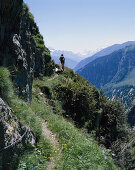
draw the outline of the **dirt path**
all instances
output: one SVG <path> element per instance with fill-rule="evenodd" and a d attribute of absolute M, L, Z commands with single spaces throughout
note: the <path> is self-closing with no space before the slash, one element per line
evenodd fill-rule
<path fill-rule="evenodd" d="M 56 161 L 58 161 L 59 160 L 61 155 L 61 151 L 59 146 L 59 142 L 56 138 L 56 134 L 53 134 L 47 127 L 47 121 L 44 121 L 42 124 L 42 128 L 43 134 L 45 137 L 49 139 L 53 147 L 53 153 L 51 158 L 48 164 L 48 168 L 46 169 L 50 170 L 54 168 L 56 163 Z"/>
<path fill-rule="evenodd" d="M 58 74 L 55 75 L 51 78 L 46 81 L 50 81 L 56 78 L 57 76 L 58 78 Z"/>

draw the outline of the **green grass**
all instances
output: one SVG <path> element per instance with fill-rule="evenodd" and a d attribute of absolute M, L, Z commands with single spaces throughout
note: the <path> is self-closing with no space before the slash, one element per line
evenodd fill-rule
<path fill-rule="evenodd" d="M 91 135 L 83 133 L 74 126 L 73 123 L 68 120 L 64 119 L 59 113 L 54 115 L 53 110 L 57 109 L 53 107 L 58 107 L 58 103 L 54 105 L 46 104 L 44 102 L 45 98 L 47 97 L 46 94 L 39 95 L 40 91 L 40 87 L 47 86 L 53 94 L 53 87 L 56 85 L 63 75 L 60 75 L 54 79 L 48 82 L 46 78 L 43 79 L 43 81 L 37 80 L 34 81 L 33 94 L 33 98 L 31 108 L 35 111 L 37 115 L 48 121 L 48 127 L 55 133 L 56 133 L 58 139 L 60 143 L 60 149 L 62 150 L 61 154 L 61 158 L 58 161 L 55 167 L 57 169 L 64 169 L 68 170 L 73 169 L 99 169 L 114 170 L 118 169 L 114 164 L 113 160 L 110 157 L 107 150 L 104 148 L 100 148 L 97 143 L 92 137 L 87 137 Z M 49 101 L 51 99 L 48 99 L 48 103 Z"/>
<path fill-rule="evenodd" d="M 27 148 L 23 154 L 24 155 L 21 155 L 19 163 L 17 170 L 22 170 L 26 169 L 28 170 L 32 169 L 33 170 L 43 170 L 47 169 L 47 162 L 50 158 L 51 153 L 51 149 L 50 142 L 48 140 L 43 138 L 43 139 L 39 141 L 34 149 L 29 147 Z"/>
<path fill-rule="evenodd" d="M 44 138 L 42 132 L 42 119 L 23 101 L 16 97 L 15 97 L 11 99 L 10 104 L 11 102 L 10 107 L 11 107 L 13 112 L 17 117 L 21 123 L 22 124 L 26 126 L 27 125 L 30 123 L 30 126 L 31 130 L 36 138 L 36 143 L 35 148 L 27 147 L 23 154 L 21 155 L 19 163 L 18 169 L 25 169 L 24 167 L 28 167 L 26 169 L 46 169 L 47 163 L 50 158 L 51 153 L 52 151 L 52 147 L 49 140 Z"/>
<path fill-rule="evenodd" d="M 72 123 L 68 122 L 61 117 L 56 115 L 54 116 L 50 116 L 48 123 L 50 128 L 53 132 L 57 134 L 58 139 L 59 139 L 62 150 L 62 157 L 58 165 L 58 169 L 117 169 L 117 168 L 113 163 L 112 159 L 110 158 L 109 157 L 106 150 L 105 149 L 101 150 L 95 141 L 91 138 L 87 138 L 85 134 L 83 134 L 76 129 Z M 102 153 L 105 152 L 104 154 Z"/>
<path fill-rule="evenodd" d="M 25 169 L 24 167 L 29 170 L 30 169 L 46 169 L 47 163 L 50 158 L 51 153 L 52 151 L 52 147 L 49 140 L 44 138 L 42 132 L 42 121 L 40 117 L 33 111 L 32 110 L 26 103 L 21 100 L 17 98 L 11 100 L 11 104 L 10 107 L 12 108 L 13 112 L 18 118 L 22 125 L 28 125 L 30 122 L 30 126 L 31 130 L 36 138 L 36 143 L 35 148 L 27 147 L 23 154 L 21 155 L 19 163 L 18 169 Z"/>
<path fill-rule="evenodd" d="M 65 73 L 59 76 L 54 79 L 47 81 L 52 77 L 47 77 L 43 79 L 43 81 L 36 79 L 33 84 L 33 97 L 32 102 L 30 107 L 24 101 L 20 99 L 15 95 L 12 94 L 13 90 L 11 88 L 10 94 L 5 95 L 5 98 L 8 98 L 8 102 L 13 112 L 18 118 L 22 125 L 28 125 L 30 122 L 30 127 L 32 131 L 36 138 L 37 142 L 35 148 L 28 146 L 24 151 L 20 157 L 19 161 L 18 170 L 28 169 L 40 169 L 42 170 L 47 169 L 47 163 L 51 155 L 57 160 L 56 162 L 55 169 L 64 169 L 68 170 L 73 169 L 93 169 L 114 170 L 119 169 L 115 165 L 113 161 L 110 157 L 107 150 L 104 148 L 100 148 L 95 140 L 86 133 L 81 132 L 81 130 L 77 129 L 72 122 L 62 117 L 62 112 L 63 112 L 60 101 L 55 101 L 55 93 L 53 90 L 54 86 L 60 81 L 63 76 L 66 76 Z M 42 127 L 41 122 L 46 119 L 48 122 L 48 127 L 56 134 L 60 144 L 60 148 L 61 152 L 59 159 L 55 158 L 58 156 L 56 154 L 52 154 L 52 147 L 49 140 L 44 138 L 42 132 Z M 47 87 L 51 95 L 49 98 L 45 93 L 41 94 L 41 87 Z M 7 79 L 2 78 L 4 84 Z M 9 75 L 6 76 L 10 83 Z M 71 72 L 68 69 L 67 72 Z M 12 82 L 10 86 L 12 88 Z M 4 86 L 2 86 L 4 90 Z"/>
<path fill-rule="evenodd" d="M 24 146 L 26 147 L 24 151 L 23 149 L 21 156 L 18 155 L 20 160 L 19 162 L 18 169 L 22 170 L 23 169 L 46 169 L 46 166 L 51 154 L 52 148 L 52 147 L 49 141 L 43 137 L 42 130 L 42 121 L 40 117 L 31 109 L 27 103 L 22 100 L 16 95 L 14 93 L 13 86 L 11 81 L 9 72 L 6 68 L 0 67 L 0 97 L 5 100 L 4 101 L 8 103 L 13 113 L 18 119 L 20 123 L 24 126 L 26 126 L 30 124 L 30 128 L 36 139 L 36 143 L 35 147 L 30 146 L 32 145 Z"/>
<path fill-rule="evenodd" d="M 5 68 L 4 67 L 0 67 L 0 96 L 5 100 L 7 100 L 13 96 L 13 86 L 10 79 L 10 75 L 9 71 Z"/>

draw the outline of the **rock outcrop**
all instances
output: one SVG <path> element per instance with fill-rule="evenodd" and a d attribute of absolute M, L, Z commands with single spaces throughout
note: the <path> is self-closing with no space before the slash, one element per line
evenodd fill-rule
<path fill-rule="evenodd" d="M 19 90 L 19 95 L 23 96 L 27 101 L 30 101 L 32 97 L 32 86 L 33 76 L 37 77 L 45 75 L 50 74 L 53 72 L 53 63 L 51 60 L 50 54 L 49 50 L 45 47 L 43 39 L 44 38 L 40 35 L 39 30 L 35 22 L 33 17 L 29 11 L 28 7 L 24 4 L 23 5 L 23 0 L 1 0 L 0 5 L 0 66 L 7 66 L 11 69 L 12 73 L 13 73 L 12 78 L 16 85 Z"/>
<path fill-rule="evenodd" d="M 26 143 L 30 142 L 33 146 L 35 143 L 35 139 L 33 135 L 28 127 L 24 127 L 20 124 L 18 120 L 13 114 L 9 106 L 0 98 L 0 160 L 0 169 L 7 169 L 10 167 L 11 169 L 15 169 L 17 158 L 19 154 L 22 150 Z"/>

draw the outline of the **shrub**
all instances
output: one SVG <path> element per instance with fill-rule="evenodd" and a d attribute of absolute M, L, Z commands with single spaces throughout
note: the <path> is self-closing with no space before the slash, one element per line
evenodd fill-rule
<path fill-rule="evenodd" d="M 78 126 L 80 127 L 84 126 L 88 128 L 89 130 L 94 128 L 95 124 L 93 124 L 93 123 L 96 118 L 98 112 L 100 108 L 99 107 L 99 94 L 95 87 L 93 87 L 85 80 L 77 75 L 74 75 L 74 78 L 72 79 L 68 77 L 69 78 L 63 78 L 56 87 L 55 90 L 57 94 L 57 99 L 62 100 L 63 102 L 63 109 L 67 110 L 66 111 L 66 114 L 70 116 L 73 120 L 77 122 Z"/>
<path fill-rule="evenodd" d="M 10 79 L 10 75 L 9 71 L 5 68 L 4 67 L 0 67 L 0 96 L 5 100 L 9 100 L 7 99 L 13 96 L 13 87 L 12 83 Z"/>
<path fill-rule="evenodd" d="M 57 99 L 61 101 L 62 101 L 62 105 L 64 110 L 65 110 L 64 116 L 68 116 L 74 120 L 79 127 L 85 127 L 87 128 L 89 132 L 94 131 L 96 131 L 96 134 L 97 138 L 101 144 L 103 144 L 108 148 L 110 148 L 113 143 L 119 139 L 123 140 L 124 142 L 127 138 L 127 134 L 129 133 L 129 129 L 128 127 L 124 108 L 123 107 L 118 101 L 112 101 L 108 100 L 103 91 L 99 93 L 97 89 L 89 84 L 86 80 L 79 76 L 80 75 L 75 74 L 69 70 L 69 71 L 64 73 L 64 78 L 62 78 L 56 86 L 55 88 L 56 94 Z"/>

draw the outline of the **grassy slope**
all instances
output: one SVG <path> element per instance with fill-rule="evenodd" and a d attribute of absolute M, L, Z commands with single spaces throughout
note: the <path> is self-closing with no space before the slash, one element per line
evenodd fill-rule
<path fill-rule="evenodd" d="M 17 155 L 21 157 L 19 157 L 19 163 L 18 168 L 19 170 L 26 169 L 45 169 L 47 165 L 48 164 L 46 164 L 50 156 L 51 152 L 51 146 L 48 140 L 42 137 L 42 130 L 41 121 L 40 117 L 36 115 L 34 111 L 29 107 L 27 103 L 26 103 L 18 97 L 18 89 L 15 89 L 16 96 L 14 93 L 13 86 L 9 77 L 10 75 L 8 70 L 2 67 L 0 67 L 0 97 L 6 102 L 7 102 L 10 107 L 11 107 L 12 111 L 17 117 L 22 125 L 26 126 L 27 125 L 30 123 L 30 127 L 32 132 L 33 132 L 35 137 L 36 137 L 37 141 L 35 148 L 34 148 L 31 146 L 30 145 L 26 146 L 25 150 L 22 151 L 22 155 Z M 9 167 L 10 169 L 10 164 Z"/>
<path fill-rule="evenodd" d="M 9 79 L 9 75 L 8 71 L 1 67 L 0 72 L 0 89 L 1 97 L 5 99 L 11 107 L 13 112 L 24 126 L 30 122 L 30 127 L 37 139 L 37 143 L 35 148 L 29 147 L 31 146 L 26 147 L 20 158 L 18 169 L 47 169 L 47 162 L 50 156 L 54 156 L 52 153 L 52 148 L 50 144 L 49 140 L 43 138 L 42 133 L 41 123 L 44 119 L 48 120 L 48 126 L 57 136 L 59 140 L 61 149 L 62 150 L 61 157 L 57 162 L 55 169 L 108 169 L 118 169 L 114 164 L 107 151 L 105 148 L 100 148 L 94 139 L 86 133 L 82 132 L 75 127 L 71 121 L 65 119 L 61 116 L 63 111 L 61 105 L 59 101 L 54 100 L 54 94 L 53 89 L 54 85 L 56 85 L 63 75 L 58 76 L 53 79 L 48 78 L 50 77 L 45 77 L 42 81 L 38 79 L 34 81 L 33 92 L 33 99 L 30 107 L 23 101 L 13 94 L 12 86 Z M 48 99 L 45 94 L 38 94 L 41 93 L 40 88 L 45 86 L 49 88 L 53 95 Z M 9 91 L 5 97 L 4 92 Z M 9 86 L 5 85 L 9 84 Z M 16 93 L 17 95 L 17 88 Z"/>
<path fill-rule="evenodd" d="M 36 114 L 44 119 L 48 120 L 48 127 L 55 133 L 56 133 L 59 140 L 62 151 L 62 155 L 61 159 L 57 163 L 56 168 L 61 169 L 117 169 L 112 160 L 108 155 L 107 151 L 103 148 L 101 149 L 93 139 L 86 134 L 81 132 L 76 128 L 72 122 L 70 122 L 62 117 L 61 114 L 63 111 L 61 107 L 61 103 L 55 100 L 54 102 L 53 97 L 54 96 L 51 96 L 48 101 L 46 94 L 40 95 L 41 90 L 39 90 L 43 87 L 48 87 L 48 88 L 53 95 L 55 94 L 53 90 L 54 85 L 61 79 L 62 75 L 61 75 L 53 79 L 47 81 L 47 78 L 44 78 L 43 81 L 37 80 L 34 81 L 33 94 L 33 98 L 31 107 L 36 113 Z M 54 114 L 54 112 L 56 113 L 58 114 Z M 47 104 L 43 103 L 46 102 Z"/>

